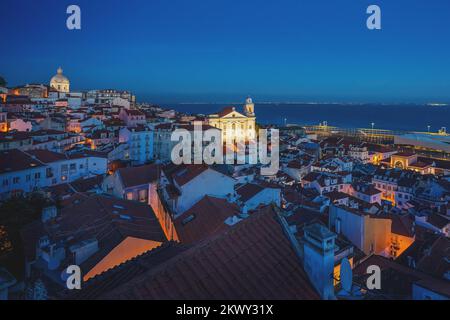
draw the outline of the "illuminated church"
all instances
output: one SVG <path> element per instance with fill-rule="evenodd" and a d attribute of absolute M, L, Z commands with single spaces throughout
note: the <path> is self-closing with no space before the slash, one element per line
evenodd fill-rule
<path fill-rule="evenodd" d="M 254 104 L 251 98 L 249 96 L 246 100 L 243 113 L 238 112 L 235 107 L 226 107 L 220 113 L 208 115 L 208 124 L 221 130 L 222 134 L 222 141 L 225 142 L 229 139 L 228 141 L 248 141 L 256 138 L 256 119 L 254 111 Z"/>
<path fill-rule="evenodd" d="M 51 78 L 50 82 L 50 86 L 59 92 L 65 93 L 69 93 L 70 91 L 70 82 L 68 78 L 63 75 L 63 71 L 61 67 L 59 67 L 57 71 L 57 74 Z"/>

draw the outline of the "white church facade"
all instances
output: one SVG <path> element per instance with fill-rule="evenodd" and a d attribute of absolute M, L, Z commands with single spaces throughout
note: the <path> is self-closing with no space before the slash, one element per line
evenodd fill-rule
<path fill-rule="evenodd" d="M 244 107 L 244 112 L 242 113 L 238 112 L 235 107 L 227 107 L 218 113 L 209 115 L 208 120 L 209 125 L 220 129 L 222 133 L 222 142 L 230 141 L 234 142 L 241 141 L 248 141 L 256 139 L 256 117 L 254 111 L 254 104 L 251 98 L 247 98 Z"/>

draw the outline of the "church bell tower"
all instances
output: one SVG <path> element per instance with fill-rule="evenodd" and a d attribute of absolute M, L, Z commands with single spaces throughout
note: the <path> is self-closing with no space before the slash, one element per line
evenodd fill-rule
<path fill-rule="evenodd" d="M 244 108 L 244 114 L 249 117 L 253 117 L 255 116 L 254 111 L 254 104 L 251 98 L 249 97 L 247 97 Z"/>

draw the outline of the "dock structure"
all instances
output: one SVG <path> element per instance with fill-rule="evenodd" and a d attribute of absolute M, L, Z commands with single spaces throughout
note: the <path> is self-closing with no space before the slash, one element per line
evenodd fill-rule
<path fill-rule="evenodd" d="M 450 135 L 446 131 L 432 132 L 422 132 L 395 130 L 363 128 L 343 128 L 320 124 L 322 125 L 303 125 L 306 134 L 316 134 L 319 139 L 321 139 L 332 136 L 349 138 L 355 141 L 384 145 L 395 145 L 400 148 L 405 149 L 409 149 L 420 154 L 446 160 L 450 159 Z"/>
<path fill-rule="evenodd" d="M 349 137 L 361 141 L 374 143 L 381 144 L 393 144 L 395 136 L 403 135 L 411 132 L 406 131 L 394 130 L 379 129 L 363 128 L 344 128 L 336 127 L 325 125 L 305 125 L 304 127 L 307 134 L 316 134 L 321 137 L 332 136 L 338 136 Z"/>

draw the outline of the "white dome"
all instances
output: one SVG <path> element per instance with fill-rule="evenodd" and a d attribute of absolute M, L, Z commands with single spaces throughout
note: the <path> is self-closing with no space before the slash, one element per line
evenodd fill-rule
<path fill-rule="evenodd" d="M 63 70 L 60 68 L 58 68 L 57 73 L 56 75 L 52 77 L 50 82 L 53 83 L 65 83 L 63 84 L 69 83 L 69 81 L 67 77 L 66 77 L 62 74 Z"/>
<path fill-rule="evenodd" d="M 66 93 L 70 92 L 70 82 L 68 78 L 63 75 L 63 71 L 62 68 L 58 68 L 57 73 L 56 75 L 51 78 L 50 82 L 50 86 L 60 92 L 66 92 Z"/>

